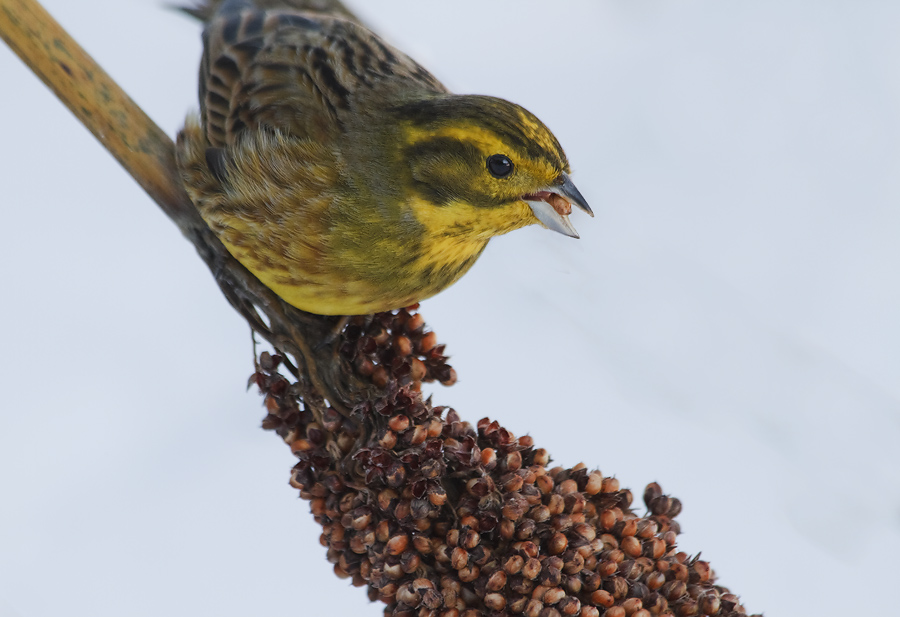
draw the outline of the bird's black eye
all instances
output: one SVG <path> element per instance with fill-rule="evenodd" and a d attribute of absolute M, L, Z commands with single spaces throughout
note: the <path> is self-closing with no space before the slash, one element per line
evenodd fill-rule
<path fill-rule="evenodd" d="M 491 155 L 487 160 L 487 166 L 490 173 L 497 178 L 503 178 L 509 175 L 513 169 L 513 163 L 507 156 L 500 154 Z"/>

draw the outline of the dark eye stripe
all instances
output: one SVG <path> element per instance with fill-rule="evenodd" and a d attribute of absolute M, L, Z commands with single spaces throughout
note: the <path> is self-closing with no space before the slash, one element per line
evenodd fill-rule
<path fill-rule="evenodd" d="M 469 141 L 445 137 L 437 137 L 415 143 L 407 147 L 402 154 L 402 159 L 408 162 L 411 169 L 414 188 L 424 199 L 436 205 L 443 206 L 455 200 L 460 200 L 478 206 L 491 207 L 506 203 L 502 197 L 488 195 L 478 190 L 477 184 L 462 179 L 454 173 L 461 167 L 454 162 L 461 162 L 463 169 L 470 168 L 472 161 L 483 161 L 483 155 L 478 147 Z"/>

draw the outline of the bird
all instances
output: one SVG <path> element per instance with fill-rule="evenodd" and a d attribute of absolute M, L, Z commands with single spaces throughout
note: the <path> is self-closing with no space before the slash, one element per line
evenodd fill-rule
<path fill-rule="evenodd" d="M 555 136 L 536 116 L 517 104 L 493 96 L 452 93 L 426 69 L 368 29 L 342 4 L 334 0 L 209 0 L 181 9 L 205 22 L 199 82 L 200 113 L 189 115 L 177 139 L 176 157 L 183 184 L 200 214 L 233 256 L 289 305 L 317 315 L 364 315 L 411 306 L 449 287 L 471 268 L 492 238 L 535 223 L 575 239 L 579 236 L 569 219 L 573 206 L 593 216 L 590 206 L 571 180 L 569 161 Z"/>

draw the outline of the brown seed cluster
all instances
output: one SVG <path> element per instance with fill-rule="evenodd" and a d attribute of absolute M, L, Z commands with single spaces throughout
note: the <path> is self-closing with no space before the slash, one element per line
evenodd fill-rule
<path fill-rule="evenodd" d="M 300 401 L 296 386 L 278 373 L 280 358 L 263 353 L 254 379 L 266 397 L 265 428 L 276 430 L 299 459 L 289 481 L 311 505 L 312 512 L 323 529 L 321 540 L 336 574 L 368 589 L 370 599 L 385 602 L 385 615 L 395 617 L 461 617 L 521 615 L 528 617 L 567 617 L 733 616 L 746 614 L 737 597 L 717 584 L 709 564 L 677 550 L 679 500 L 665 495 L 657 483 L 648 485 L 642 497 L 648 512 L 641 517 L 632 510 L 632 493 L 616 480 L 578 464 L 575 468 L 549 467 L 549 453 L 486 418 L 473 427 L 450 408 L 434 407 L 418 391 L 424 379 L 452 383 L 456 378 L 433 334 L 425 332 L 422 318 L 410 309 L 354 320 L 342 333 L 341 360 L 380 388 L 377 400 L 361 402 L 347 418 L 325 405 L 314 413 L 314 401 Z"/>

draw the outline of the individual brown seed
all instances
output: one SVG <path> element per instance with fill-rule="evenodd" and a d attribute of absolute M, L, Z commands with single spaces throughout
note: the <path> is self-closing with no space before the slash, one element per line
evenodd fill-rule
<path fill-rule="evenodd" d="M 600 525 L 603 529 L 608 530 L 612 529 L 616 525 L 617 521 L 618 523 L 616 513 L 611 509 L 609 510 L 604 510 L 600 515 Z"/>
<path fill-rule="evenodd" d="M 504 570 L 497 570 L 488 577 L 486 585 L 487 590 L 494 592 L 500 591 L 506 586 L 507 576 Z"/>
<path fill-rule="evenodd" d="M 611 593 L 615 599 L 619 600 L 625 598 L 628 592 L 628 584 L 625 578 L 618 576 L 613 576 L 603 581 L 603 588 Z"/>
<path fill-rule="evenodd" d="M 578 489 L 576 480 L 568 479 L 561 482 L 558 486 L 559 494 L 564 496 L 571 493 L 575 493 Z"/>
<path fill-rule="evenodd" d="M 550 494 L 553 489 L 554 485 L 553 479 L 547 475 L 541 475 L 536 478 L 535 484 L 541 493 L 545 495 Z"/>
<path fill-rule="evenodd" d="M 676 580 L 672 580 L 663 585 L 660 591 L 665 596 L 668 601 L 673 602 L 677 601 L 686 594 L 687 586 L 684 581 Z"/>
<path fill-rule="evenodd" d="M 596 535 L 596 529 L 594 526 L 584 523 L 580 523 L 574 526 L 573 531 L 579 536 L 589 542 L 595 539 Z"/>
<path fill-rule="evenodd" d="M 439 543 L 436 545 L 434 545 L 433 552 L 436 561 L 443 564 L 448 564 L 452 562 L 451 555 L 452 549 L 443 543 Z"/>
<path fill-rule="evenodd" d="M 680 581 L 685 581 L 685 582 L 689 580 L 689 571 L 687 567 L 682 563 L 675 562 L 670 564 L 670 569 L 671 573 L 670 577 Z"/>
<path fill-rule="evenodd" d="M 529 600 L 527 597 L 518 595 L 512 595 L 507 598 L 508 605 L 508 612 L 515 614 L 519 614 L 523 612 Z"/>
<path fill-rule="evenodd" d="M 480 573 L 480 569 L 477 565 L 472 565 L 458 570 L 458 576 L 461 581 L 467 583 L 471 582 L 478 578 Z"/>
<path fill-rule="evenodd" d="M 484 467 L 489 470 L 496 466 L 497 462 L 497 456 L 495 450 L 492 448 L 484 448 L 481 452 L 481 462 Z"/>
<path fill-rule="evenodd" d="M 550 457 L 548 452 L 543 448 L 538 449 L 534 450 L 534 454 L 533 463 L 538 466 L 545 467 L 549 463 Z"/>
<path fill-rule="evenodd" d="M 418 349 L 421 353 L 426 353 L 432 350 L 437 344 L 437 336 L 435 332 L 426 332 L 417 345 Z"/>
<path fill-rule="evenodd" d="M 740 605 L 739 598 L 734 594 L 729 593 L 725 593 L 720 596 L 721 607 L 724 611 L 729 612 L 735 611 L 736 607 Z"/>
<path fill-rule="evenodd" d="M 428 437 L 433 439 L 440 436 L 443 430 L 443 423 L 437 418 L 431 418 L 427 423 L 428 433 Z M 440 444 L 434 444 L 439 448 Z"/>
<path fill-rule="evenodd" d="M 457 375 L 456 370 L 450 367 L 446 378 L 441 380 L 440 383 L 445 386 L 451 386 L 455 384 L 457 380 Z"/>
<path fill-rule="evenodd" d="M 508 453 L 505 458 L 504 466 L 507 471 L 514 472 L 522 468 L 522 457 L 521 452 L 517 451 L 513 451 Z"/>
<path fill-rule="evenodd" d="M 461 511 L 457 511 L 460 513 L 460 519 L 459 524 L 464 527 L 474 528 L 473 529 L 478 527 L 479 523 L 478 519 L 470 514 L 462 514 Z"/>
<path fill-rule="evenodd" d="M 419 617 L 427 617 L 430 615 L 436 615 L 437 609 L 441 607 L 443 603 L 443 599 L 440 592 L 434 589 L 430 589 L 422 592 L 422 603 L 423 607 L 433 612 L 424 614 L 420 610 Z"/>
<path fill-rule="evenodd" d="M 702 561 L 696 561 L 691 568 L 692 571 L 690 576 L 691 582 L 706 582 L 710 579 L 711 573 L 711 568 L 708 562 Z"/>
<path fill-rule="evenodd" d="M 403 357 L 410 355 L 412 352 L 412 344 L 410 339 L 403 335 L 394 336 L 393 347 L 398 356 Z"/>
<path fill-rule="evenodd" d="M 568 550 L 563 555 L 564 565 L 563 569 L 566 574 L 573 575 L 580 573 L 584 567 L 585 561 L 583 557 L 580 554 L 573 550 Z"/>
<path fill-rule="evenodd" d="M 520 475 L 511 474 L 504 479 L 502 486 L 504 491 L 509 493 L 510 492 L 515 492 L 520 490 L 524 484 L 524 480 Z"/>
<path fill-rule="evenodd" d="M 428 499 L 431 504 L 437 507 L 443 506 L 446 502 L 448 497 L 445 489 L 441 486 L 435 486 L 428 489 Z"/>
<path fill-rule="evenodd" d="M 639 540 L 633 536 L 627 536 L 622 539 L 620 546 L 623 551 L 629 556 L 633 558 L 641 556 L 642 552 L 642 546 Z"/>
<path fill-rule="evenodd" d="M 589 495 L 596 495 L 602 491 L 603 477 L 601 473 L 596 470 L 588 475 L 587 482 L 584 490 Z"/>
<path fill-rule="evenodd" d="M 520 555 L 513 555 L 506 560 L 503 565 L 503 568 L 506 573 L 510 575 L 515 575 L 522 571 L 525 561 Z"/>
<path fill-rule="evenodd" d="M 679 499 L 672 497 L 670 505 L 666 514 L 670 518 L 674 518 L 680 513 L 682 509 L 682 505 Z"/>
<path fill-rule="evenodd" d="M 520 540 L 527 540 L 532 538 L 537 528 L 537 523 L 529 518 L 524 520 L 520 521 L 516 527 L 515 537 Z"/>
<path fill-rule="evenodd" d="M 460 545 L 467 550 L 471 550 L 480 543 L 481 537 L 479 533 L 472 529 L 467 529 L 461 536 L 460 541 Z"/>
<path fill-rule="evenodd" d="M 666 553 L 666 545 L 664 541 L 658 538 L 653 537 L 644 541 L 643 546 L 643 554 L 647 557 L 656 560 L 661 558 Z"/>
<path fill-rule="evenodd" d="M 581 610 L 581 603 L 575 596 L 565 596 L 556 605 L 557 610 L 563 615 L 574 616 L 579 614 Z"/>
<path fill-rule="evenodd" d="M 489 610 L 500 611 L 506 607 L 506 598 L 501 593 L 489 593 L 484 596 L 484 604 Z"/>
<path fill-rule="evenodd" d="M 530 580 L 534 580 L 540 575 L 541 569 L 541 564 L 539 560 L 535 558 L 529 558 L 525 563 L 522 569 L 522 576 Z"/>
<path fill-rule="evenodd" d="M 707 593 L 701 596 L 698 603 L 700 613 L 704 615 L 714 615 L 718 613 L 721 607 L 721 603 L 717 595 L 713 592 Z"/>
<path fill-rule="evenodd" d="M 385 564 L 383 568 L 385 574 L 389 579 L 394 580 L 398 580 L 402 578 L 405 574 L 399 564 Z M 384 588 L 382 588 L 382 593 L 386 593 Z"/>
<path fill-rule="evenodd" d="M 646 579 L 646 583 L 648 587 L 652 592 L 660 588 L 665 584 L 666 578 L 664 573 L 657 571 L 649 574 Z"/>
<path fill-rule="evenodd" d="M 391 538 L 390 529 L 390 525 L 387 520 L 382 520 L 376 525 L 375 530 L 375 537 L 377 541 L 382 542 L 386 542 Z"/>
<path fill-rule="evenodd" d="M 534 542 L 528 541 L 523 541 L 521 542 L 517 542 L 512 545 L 513 550 L 521 552 L 525 557 L 534 558 L 538 556 L 540 552 L 538 546 Z"/>
<path fill-rule="evenodd" d="M 409 606 L 414 608 L 418 606 L 421 600 L 421 594 L 415 591 L 411 583 L 409 583 L 400 587 L 397 592 L 396 597 L 397 600 Z"/>
<path fill-rule="evenodd" d="M 405 325 L 405 329 L 409 332 L 415 332 L 419 330 L 423 327 L 425 323 L 424 319 L 421 314 L 415 313 L 410 316 Z M 414 309 L 406 309 L 409 310 L 416 310 Z"/>
<path fill-rule="evenodd" d="M 396 433 L 393 431 L 388 429 L 384 429 L 383 433 L 379 436 L 378 441 L 378 445 L 386 450 L 391 450 L 396 446 L 398 438 Z"/>
<path fill-rule="evenodd" d="M 399 414 L 391 417 L 388 423 L 388 425 L 392 431 L 399 433 L 403 432 L 408 429 L 410 425 L 410 421 L 409 417 L 403 414 Z"/>
<path fill-rule="evenodd" d="M 593 604 L 607 608 L 611 607 L 615 602 L 613 595 L 606 590 L 598 589 L 592 593 L 590 597 Z"/>
<path fill-rule="evenodd" d="M 584 585 L 582 578 L 576 575 L 568 575 L 563 581 L 566 591 L 571 595 L 579 595 L 583 589 Z"/>
<path fill-rule="evenodd" d="M 664 540 L 668 547 L 675 547 L 677 540 L 677 534 L 673 531 L 668 531 L 663 534 L 662 540 Z"/>
<path fill-rule="evenodd" d="M 641 609 L 633 613 L 631 617 L 651 617 L 651 612 L 646 609 Z"/>
<path fill-rule="evenodd" d="M 410 360 L 410 376 L 412 380 L 418 382 L 423 380 L 427 375 L 428 370 L 426 365 L 419 358 L 413 357 Z"/>
<path fill-rule="evenodd" d="M 451 564 L 454 569 L 459 570 L 463 569 L 468 563 L 469 556 L 467 550 L 456 546 L 451 553 Z"/>
<path fill-rule="evenodd" d="M 603 617 L 626 617 L 626 613 L 624 609 L 620 606 L 613 606 L 604 613 Z"/>
<path fill-rule="evenodd" d="M 538 600 L 532 599 L 526 604 L 523 614 L 526 617 L 540 617 L 541 612 L 544 608 L 543 603 Z"/>
<path fill-rule="evenodd" d="M 597 570 L 600 575 L 604 577 L 610 576 L 615 573 L 618 569 L 618 563 L 613 560 L 608 559 L 601 562 L 597 565 Z"/>
<path fill-rule="evenodd" d="M 578 617 L 599 617 L 600 614 L 598 609 L 593 606 L 582 606 L 581 611 Z"/>
<path fill-rule="evenodd" d="M 622 523 L 621 535 L 626 536 L 635 536 L 637 532 L 638 526 L 638 519 L 632 518 L 630 519 L 625 519 Z"/>
<path fill-rule="evenodd" d="M 546 542 L 547 549 L 551 555 L 558 555 L 564 552 L 568 546 L 568 541 L 564 533 L 556 533 Z"/>
<path fill-rule="evenodd" d="M 545 522 L 549 519 L 551 515 L 550 510 L 548 507 L 549 506 L 541 505 L 533 508 L 529 511 L 528 516 L 531 519 L 540 524 Z"/>
<path fill-rule="evenodd" d="M 658 531 L 658 525 L 655 521 L 647 519 L 639 519 L 637 525 L 637 536 L 643 539 L 647 539 L 656 535 Z"/>
<path fill-rule="evenodd" d="M 637 598 L 630 598 L 625 600 L 621 605 L 625 612 L 626 616 L 630 616 L 644 607 L 641 600 Z"/>
<path fill-rule="evenodd" d="M 676 614 L 680 617 L 691 617 L 699 613 L 699 607 L 697 601 L 688 598 L 681 601 L 676 609 Z"/>
<path fill-rule="evenodd" d="M 461 536 L 460 529 L 454 528 L 448 531 L 445 537 L 448 545 L 452 547 L 457 547 L 459 544 L 460 534 Z"/>
<path fill-rule="evenodd" d="M 551 515 L 552 516 L 558 515 L 564 512 L 565 508 L 565 501 L 562 495 L 556 494 L 552 494 L 547 505 Z"/>
<path fill-rule="evenodd" d="M 314 447 L 313 443 L 309 440 L 305 438 L 297 439 L 290 444 L 291 451 L 296 455 L 312 450 Z"/>
<path fill-rule="evenodd" d="M 640 573 L 640 568 L 636 567 L 635 560 L 628 559 L 618 563 L 618 575 L 627 579 L 636 578 Z"/>
<path fill-rule="evenodd" d="M 649 594 L 647 598 L 644 602 L 645 609 L 650 611 L 653 615 L 658 615 L 665 612 L 668 606 L 668 602 L 666 600 L 661 594 L 653 592 Z"/>
<path fill-rule="evenodd" d="M 425 442 L 427 438 L 427 429 L 423 424 L 418 424 L 413 426 L 411 431 L 407 432 L 404 436 L 405 442 L 414 446 L 419 445 Z"/>
<path fill-rule="evenodd" d="M 401 555 L 400 565 L 404 572 L 408 574 L 411 574 L 417 571 L 421 566 L 422 562 L 420 554 L 414 551 L 407 551 Z"/>
<path fill-rule="evenodd" d="M 428 555 L 432 553 L 433 549 L 433 545 L 430 539 L 426 535 L 413 535 L 413 548 L 421 554 Z"/>
<path fill-rule="evenodd" d="M 552 605 L 557 603 L 566 595 L 564 590 L 559 587 L 553 587 L 545 590 L 541 599 L 545 605 Z"/>
<path fill-rule="evenodd" d="M 608 478 L 604 478 L 602 482 L 601 493 L 614 493 L 619 491 L 620 485 L 618 480 L 612 476 Z"/>
<path fill-rule="evenodd" d="M 524 595 L 529 594 L 532 592 L 535 586 L 534 581 L 528 580 L 521 576 L 513 576 L 508 579 L 508 588 L 515 593 Z"/>
<path fill-rule="evenodd" d="M 389 511 L 395 504 L 395 502 L 399 497 L 398 493 L 392 489 L 387 488 L 379 491 L 377 498 L 377 506 L 383 511 Z"/>
<path fill-rule="evenodd" d="M 643 495 L 643 500 L 648 510 L 652 501 L 663 494 L 661 487 L 658 483 L 654 482 L 648 484 L 645 488 Z"/>

